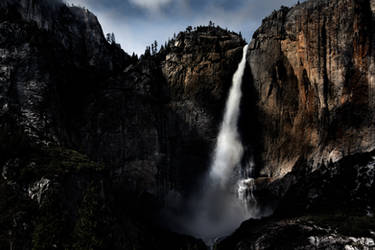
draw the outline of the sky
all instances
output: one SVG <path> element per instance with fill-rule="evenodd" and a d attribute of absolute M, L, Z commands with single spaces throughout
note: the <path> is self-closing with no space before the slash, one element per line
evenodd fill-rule
<path fill-rule="evenodd" d="M 296 4 L 297 0 L 64 0 L 69 4 L 85 7 L 95 14 L 98 18 L 103 28 L 104 33 L 115 33 L 116 40 L 127 53 L 131 54 L 134 52 L 139 55 L 143 54 L 146 47 L 156 40 L 161 44 L 173 37 L 173 34 L 185 30 L 187 26 L 208 25 L 210 20 L 222 27 L 237 32 L 241 32 L 244 38 L 249 42 L 253 33 L 259 26 L 263 18 L 271 14 L 273 10 L 279 9 L 281 5 L 290 6 Z"/>

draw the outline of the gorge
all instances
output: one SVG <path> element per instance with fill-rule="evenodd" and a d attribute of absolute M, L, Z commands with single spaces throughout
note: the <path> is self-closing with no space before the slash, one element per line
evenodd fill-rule
<path fill-rule="evenodd" d="M 108 42 L 96 17 L 88 10 L 56 1 L 38 0 L 1 0 L 0 8 L 0 249 L 207 249 L 206 243 L 214 241 L 213 249 L 372 249 L 375 245 L 375 185 L 374 80 L 375 40 L 373 28 L 375 23 L 375 0 L 307 0 L 290 8 L 282 7 L 264 19 L 248 44 L 239 34 L 213 25 L 196 27 L 180 33 L 156 53 L 133 57 L 124 52 L 115 42 Z"/>

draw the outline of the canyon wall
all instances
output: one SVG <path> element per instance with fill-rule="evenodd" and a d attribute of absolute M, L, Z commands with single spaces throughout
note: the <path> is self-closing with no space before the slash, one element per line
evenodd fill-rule
<path fill-rule="evenodd" d="M 85 243 L 98 250 L 103 244 L 114 249 L 133 248 L 156 249 L 205 248 L 202 242 L 162 230 L 157 226 L 157 216 L 165 195 L 173 190 L 185 194 L 195 187 L 200 175 L 206 170 L 230 82 L 245 42 L 236 34 L 217 27 L 202 27 L 181 33 L 156 55 L 144 56 L 140 59 L 131 57 L 121 50 L 118 44 L 107 42 L 97 18 L 90 11 L 76 7 L 68 7 L 58 1 L 8 0 L 0 2 L 0 141 L 0 163 L 1 167 L 0 196 L 4 202 L 0 203 L 1 221 L 4 229 L 0 233 L 0 248 L 7 248 L 11 245 L 24 248 L 49 249 L 54 245 L 58 248 L 73 248 Z M 96 239 L 87 243 L 85 233 Z M 101 221 L 91 224 L 86 221 Z"/>
<path fill-rule="evenodd" d="M 87 10 L 76 7 L 68 7 L 58 1 L 53 2 L 25 0 L 19 1 L 2 1 L 1 26 L 1 85 L 0 101 L 2 118 L 13 117 L 26 133 L 38 143 L 53 143 L 78 150 L 96 161 L 105 163 L 111 170 L 114 177 L 126 182 L 141 192 L 146 191 L 156 195 L 163 195 L 171 189 L 181 190 L 194 185 L 196 177 L 206 169 L 212 145 L 215 138 L 227 91 L 244 42 L 237 34 L 214 27 L 202 27 L 198 30 L 182 32 L 157 55 L 143 58 L 139 61 L 125 54 L 117 44 L 109 44 L 105 39 L 97 18 Z"/>
<path fill-rule="evenodd" d="M 259 163 L 261 175 L 272 177 L 281 177 L 290 171 L 299 159 L 306 159 L 315 167 L 324 162 L 335 162 L 344 157 L 356 153 L 374 150 L 375 135 L 374 130 L 374 30 L 374 1 L 361 0 L 349 1 L 336 1 L 320 0 L 318 1 L 308 1 L 297 5 L 292 8 L 283 7 L 262 21 L 262 25 L 255 33 L 249 47 L 248 60 L 251 71 L 252 83 L 257 100 L 258 120 L 263 126 L 261 138 L 257 142 L 261 156 Z"/>
<path fill-rule="evenodd" d="M 199 27 L 181 32 L 156 54 L 135 58 L 128 55 L 116 44 L 107 42 L 97 18 L 88 10 L 66 6 L 58 1 L 6 0 L 0 2 L 0 213 L 0 248 L 8 248 L 11 244 L 23 249 L 50 249 L 56 245 L 59 249 L 91 245 L 95 249 L 109 247 L 116 249 L 206 249 L 201 241 L 161 230 L 157 221 L 165 196 L 175 191 L 186 197 L 196 188 L 209 165 L 231 79 L 240 59 L 245 41 L 235 33 L 213 26 Z M 373 173 L 372 154 L 365 154 L 374 149 L 375 38 L 373 32 L 375 0 L 318 0 L 305 2 L 290 8 L 283 7 L 265 19 L 250 43 L 244 80 L 239 128 L 245 148 L 245 165 L 254 154 L 258 176 L 279 179 L 269 185 L 262 182 L 257 191 L 265 197 L 288 197 L 279 210 L 288 210 L 288 205 L 302 199 L 301 212 L 311 205 L 311 195 L 317 194 L 325 201 L 325 193 L 334 188 L 330 185 L 317 188 L 307 172 L 317 169 L 322 183 L 345 183 L 357 172 Z M 362 207 L 373 206 L 371 193 L 375 189 L 364 191 Z M 345 190 L 351 192 L 358 182 L 368 181 L 366 175 L 359 174 Z M 289 187 L 293 185 L 311 191 L 307 194 Z M 331 175 L 324 167 L 333 165 Z M 340 181 L 331 180 L 337 174 Z M 357 198 L 358 190 L 350 196 Z M 358 168 L 351 168 L 360 161 Z"/>

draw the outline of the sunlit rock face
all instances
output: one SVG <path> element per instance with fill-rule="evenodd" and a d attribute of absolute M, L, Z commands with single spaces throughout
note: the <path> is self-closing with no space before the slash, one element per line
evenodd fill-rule
<path fill-rule="evenodd" d="M 375 85 L 374 48 L 374 1 L 308 1 L 290 8 L 283 8 L 264 19 L 261 27 L 256 31 L 249 47 L 248 60 L 251 69 L 252 81 L 257 97 L 258 118 L 263 126 L 261 139 L 259 145 L 262 165 L 261 174 L 267 176 L 280 177 L 289 172 L 299 158 L 305 158 L 312 161 L 314 166 L 321 162 L 336 161 L 347 155 L 359 152 L 365 152 L 373 149 L 375 140 L 374 125 L 374 89 Z"/>
<path fill-rule="evenodd" d="M 249 47 L 248 60 L 250 80 L 248 81 L 256 98 L 257 121 L 262 125 L 258 131 L 256 166 L 261 176 L 255 180 L 255 189 L 254 194 L 263 209 L 271 208 L 275 209 L 273 216 L 259 220 L 249 220 L 243 223 L 235 233 L 217 244 L 217 249 L 263 249 L 284 248 L 303 249 L 348 248 L 373 248 L 374 208 L 374 173 L 374 55 L 374 1 L 323 1 L 307 1 L 290 8 L 282 8 L 263 20 L 262 25 L 255 33 Z M 340 216 L 344 220 L 351 219 L 347 226 L 333 221 Z"/>

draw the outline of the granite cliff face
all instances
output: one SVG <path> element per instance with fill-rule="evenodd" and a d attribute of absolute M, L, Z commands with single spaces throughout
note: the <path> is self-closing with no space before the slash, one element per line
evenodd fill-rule
<path fill-rule="evenodd" d="M 86 10 L 78 8 L 69 8 L 60 3 L 51 4 L 47 1 L 36 2 L 31 1 L 6 1 L 2 3 L 1 24 L 1 72 L 2 88 L 0 100 L 2 109 L 1 114 L 17 114 L 19 121 L 25 128 L 30 136 L 43 140 L 58 142 L 68 141 L 66 134 L 71 121 L 76 119 L 83 99 L 100 84 L 100 80 L 124 67 L 128 57 L 123 51 L 108 44 L 104 39 L 101 28 L 95 16 Z"/>
<path fill-rule="evenodd" d="M 345 156 L 360 152 L 372 151 L 374 144 L 374 100 L 373 96 L 374 90 L 374 41 L 373 37 L 374 13 L 374 1 L 327 1 L 308 1 L 295 6 L 290 9 L 285 7 L 263 20 L 261 27 L 256 31 L 249 47 L 248 60 L 257 98 L 258 118 L 264 127 L 260 145 L 262 148 L 261 153 L 262 175 L 279 178 L 289 172 L 301 157 L 311 161 L 315 167 L 322 162 L 336 161 Z"/>
<path fill-rule="evenodd" d="M 96 249 L 107 248 L 163 249 L 167 248 L 201 249 L 205 247 L 202 242 L 162 230 L 153 222 L 165 195 L 174 190 L 184 194 L 195 185 L 199 175 L 206 169 L 212 144 L 230 80 L 245 42 L 236 34 L 215 27 L 201 27 L 193 31 L 180 33 L 167 47 L 156 55 L 144 57 L 140 60 L 132 58 L 122 51 L 117 44 L 109 44 L 105 39 L 96 17 L 88 11 L 77 7 L 68 7 L 58 2 L 40 1 L 10 1 L 1 1 L 0 28 L 0 82 L 0 135 L 2 143 L 0 157 L 2 172 L 0 195 L 5 202 L 0 204 L 2 226 L 0 241 L 1 248 L 32 248 L 39 249 L 92 247 Z M 89 243 L 84 239 L 93 238 Z M 57 216 L 59 210 L 65 212 Z"/>
<path fill-rule="evenodd" d="M 249 79 L 248 83 L 253 87 L 252 92 L 255 97 L 255 114 L 260 125 L 258 138 L 255 142 L 255 149 L 258 153 L 257 164 L 259 176 L 255 181 L 256 185 L 254 193 L 262 209 L 275 209 L 273 215 L 265 219 L 247 221 L 232 235 L 217 243 L 217 249 L 368 249 L 374 248 L 374 181 L 374 152 L 373 73 L 374 49 L 373 28 L 374 20 L 374 1 L 307 1 L 290 8 L 283 7 L 263 20 L 261 27 L 255 33 L 248 50 Z"/>
<path fill-rule="evenodd" d="M 202 28 L 198 31 L 182 33 L 174 40 L 158 55 L 138 61 L 132 59 L 114 44 L 108 44 L 103 35 L 100 25 L 95 16 L 86 10 L 57 3 L 26 1 L 7 1 L 3 3 L 2 42 L 2 93 L 1 97 L 2 115 L 17 113 L 21 123 L 30 136 L 34 137 L 39 141 L 58 143 L 81 151 L 87 154 L 94 160 L 106 163 L 114 168 L 114 172 L 120 175 L 124 172 L 139 172 L 141 168 L 150 178 L 141 177 L 142 181 L 149 179 L 151 192 L 156 193 L 158 184 L 169 186 L 166 190 L 185 187 L 179 181 L 186 177 L 185 173 L 177 173 L 191 168 L 178 165 L 182 162 L 194 168 L 191 175 L 204 170 L 212 141 L 216 133 L 215 128 L 222 109 L 227 88 L 234 70 L 234 64 L 240 55 L 240 47 L 245 43 L 238 35 L 211 27 Z M 178 150 L 176 145 L 182 145 Z"/>
<path fill-rule="evenodd" d="M 239 36 L 219 28 L 201 27 L 194 31 L 180 33 L 175 39 L 169 42 L 168 46 L 154 56 L 144 56 L 137 62 L 133 63 L 118 74 L 108 79 L 105 88 L 96 94 L 96 98 L 90 101 L 85 115 L 88 119 L 81 128 L 79 138 L 84 138 L 80 145 L 94 159 L 106 162 L 114 168 L 114 175 L 122 182 L 124 177 L 139 192 L 146 191 L 161 198 L 170 191 L 187 192 L 194 185 L 198 178 L 206 169 L 217 126 L 226 95 L 228 84 L 235 69 L 233 62 L 237 60 L 241 53 L 240 49 L 244 42 Z M 112 107 L 120 107 L 113 111 Z"/>
<path fill-rule="evenodd" d="M 236 69 L 236 65 L 240 58 L 245 41 L 236 34 L 219 28 L 209 27 L 198 27 L 192 31 L 188 31 L 184 33 L 180 33 L 174 41 L 170 42 L 166 50 L 161 52 L 161 65 L 163 76 L 166 82 L 169 101 L 166 106 L 180 121 L 176 123 L 177 128 L 169 127 L 165 128 L 168 134 L 169 141 L 167 143 L 172 151 L 167 153 L 171 163 L 170 168 L 178 170 L 177 177 L 180 183 L 180 188 L 185 189 L 193 184 L 196 185 L 199 178 L 208 167 L 211 153 L 219 127 L 224 105 L 233 74 Z M 166 122 L 173 123 L 169 117 Z"/>

